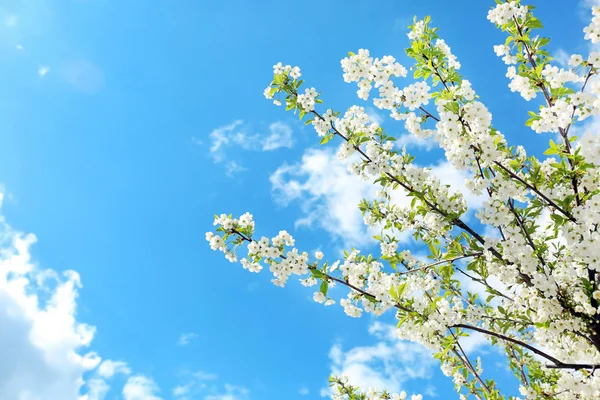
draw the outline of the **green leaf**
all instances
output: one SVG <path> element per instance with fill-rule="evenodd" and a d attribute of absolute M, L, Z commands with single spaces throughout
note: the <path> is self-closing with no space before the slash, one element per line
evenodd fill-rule
<path fill-rule="evenodd" d="M 332 133 L 326 135 L 321 139 L 320 144 L 323 145 L 329 142 L 334 136 L 335 135 L 331 134 Z"/>
<path fill-rule="evenodd" d="M 407 284 L 406 282 L 402 282 L 398 287 L 396 291 L 398 297 L 402 296 L 406 288 Z"/>
<path fill-rule="evenodd" d="M 278 74 L 274 76 L 273 82 L 278 85 L 283 84 L 285 80 L 285 75 L 283 74 Z"/>
<path fill-rule="evenodd" d="M 327 296 L 328 288 L 328 284 L 327 280 L 323 280 L 322 284 L 320 286 L 320 292 L 325 296 Z"/>
<path fill-rule="evenodd" d="M 550 214 L 551 219 L 558 225 L 562 225 L 564 222 L 564 218 L 557 214 L 553 213 L 554 214 Z"/>
<path fill-rule="evenodd" d="M 538 120 L 541 118 L 538 116 L 537 116 L 529 118 L 525 123 L 525 126 L 532 126 L 533 122 Z"/>
<path fill-rule="evenodd" d="M 389 292 L 393 299 L 397 299 L 399 297 L 397 292 L 396 291 L 395 287 L 392 285 L 389 290 Z"/>
<path fill-rule="evenodd" d="M 549 38 L 541 37 L 538 42 L 538 46 L 541 47 L 546 46 L 550 41 L 550 39 Z"/>
<path fill-rule="evenodd" d="M 319 270 L 315 269 L 310 269 L 311 273 L 313 277 L 319 279 L 323 279 L 325 278 L 325 274 Z"/>
<path fill-rule="evenodd" d="M 534 17 L 532 17 L 527 21 L 525 25 L 528 27 L 533 29 L 536 28 L 540 29 L 543 28 L 543 25 L 540 20 Z"/>

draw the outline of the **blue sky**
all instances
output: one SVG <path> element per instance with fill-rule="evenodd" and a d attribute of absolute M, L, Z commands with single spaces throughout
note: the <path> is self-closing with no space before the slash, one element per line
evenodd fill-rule
<path fill-rule="evenodd" d="M 357 216 L 341 225 L 338 216 L 355 214 L 354 200 L 369 190 L 344 175 L 343 167 L 319 168 L 336 157 L 321 147 L 313 130 L 264 99 L 262 92 L 271 79 L 272 65 L 279 61 L 301 67 L 305 81 L 322 92 L 327 106 L 341 111 L 353 104 L 368 105 L 355 97 L 356 86 L 343 83 L 339 61 L 350 51 L 368 47 L 374 56 L 392 55 L 409 67 L 403 48 L 407 47 L 406 28 L 414 15 L 429 15 L 462 64 L 462 71 L 494 115 L 494 122 L 512 144 L 545 145 L 548 141 L 522 126 L 532 105 L 508 90 L 504 64 L 494 56 L 492 45 L 502 43 L 504 35 L 485 19 L 492 1 L 470 1 L 459 6 L 447 1 L 385 0 L 369 5 L 361 1 L 306 1 L 292 5 L 277 1 L 181 1 L 123 2 L 112 0 L 5 0 L 0 5 L 0 182 L 4 196 L 2 211 L 8 225 L 18 232 L 33 232 L 39 241 L 28 250 L 38 270 L 77 270 L 83 284 L 76 299 L 76 320 L 97 327 L 90 349 L 105 359 L 128 363 L 110 378 L 107 399 L 123 398 L 124 384 L 163 399 L 180 399 L 172 389 L 187 387 L 189 399 L 244 399 L 317 398 L 332 370 L 351 369 L 363 377 L 409 391 L 426 390 L 442 398 L 453 389 L 436 366 L 421 350 L 390 341 L 385 327 L 368 317 L 353 321 L 337 306 L 325 308 L 311 301 L 311 291 L 295 283 L 282 290 L 270 284 L 268 274 L 252 275 L 210 250 L 203 238 L 215 213 L 254 213 L 259 234 L 274 236 L 281 228 L 292 232 L 301 248 L 337 254 L 342 247 L 356 245 L 367 251 L 373 243 L 362 238 Z M 554 0 L 536 3 L 553 51 L 586 52 L 582 31 L 587 13 L 577 3 Z M 409 144 L 422 163 L 443 168 L 440 152 Z M 479 343 L 473 343 L 474 352 L 482 352 L 492 365 L 501 358 Z M 405 133 L 402 125 L 384 118 L 381 125 L 398 136 Z M 515 387 L 508 373 L 499 368 L 496 378 L 507 387 Z M 38 289 L 42 301 L 64 281 Z M 300 182 L 300 191 L 289 192 L 290 181 Z M 88 383 L 98 375 L 93 370 L 83 373 Z M 216 136 L 229 138 L 216 149 Z M 390 314 L 379 323 L 393 322 Z"/>

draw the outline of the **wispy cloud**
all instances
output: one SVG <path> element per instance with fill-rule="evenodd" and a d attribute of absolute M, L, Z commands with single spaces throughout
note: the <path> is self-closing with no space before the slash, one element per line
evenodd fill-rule
<path fill-rule="evenodd" d="M 204 400 L 245 400 L 249 399 L 249 395 L 250 391 L 246 388 L 241 386 L 237 386 L 229 384 L 225 384 L 224 390 L 219 391 L 215 391 L 204 398 Z"/>
<path fill-rule="evenodd" d="M 284 123 L 280 122 L 275 122 L 270 124 L 268 130 L 268 134 L 262 141 L 261 147 L 263 151 L 270 151 L 275 150 L 281 148 L 292 148 L 294 143 L 292 134 L 293 132 L 290 126 Z"/>
<path fill-rule="evenodd" d="M 184 346 L 188 345 L 191 341 L 197 338 L 199 336 L 195 333 L 191 332 L 189 333 L 182 333 L 178 340 L 177 345 L 180 346 Z"/>
<path fill-rule="evenodd" d="M 5 26 L 11 28 L 17 26 L 18 22 L 18 19 L 16 15 L 12 14 L 9 14 L 5 16 Z"/>
<path fill-rule="evenodd" d="M 136 375 L 130 377 L 123 388 L 122 392 L 124 400 L 161 400 L 161 398 L 157 396 L 159 389 L 156 383 L 151 379 L 142 375 Z"/>
<path fill-rule="evenodd" d="M 234 385 L 227 383 L 220 385 L 215 382 L 218 378 L 216 374 L 207 373 L 203 371 L 192 372 L 185 373 L 185 383 L 175 386 L 171 392 L 176 400 L 189 400 L 202 398 L 205 400 L 246 400 L 249 396 L 249 390 L 242 386 Z"/>
<path fill-rule="evenodd" d="M 221 162 L 225 157 L 225 148 L 230 145 L 231 141 L 235 143 L 239 141 L 243 146 L 243 134 L 237 130 L 242 125 L 243 121 L 237 120 L 229 124 L 219 127 L 210 132 L 209 136 L 211 143 L 209 151 L 215 163 Z M 240 138 L 238 139 L 231 139 L 233 138 Z"/>
<path fill-rule="evenodd" d="M 435 387 L 431 385 L 427 385 L 429 386 L 426 386 L 423 392 L 428 398 L 430 398 L 437 397 L 438 395 L 437 391 Z"/>
<path fill-rule="evenodd" d="M 217 375 L 204 372 L 205 371 L 198 371 L 191 373 L 186 373 L 186 383 L 178 385 L 172 390 L 173 396 L 175 396 L 176 400 L 190 400 L 188 399 L 196 398 L 206 390 L 208 386 L 208 382 L 213 381 L 217 379 Z"/>
<path fill-rule="evenodd" d="M 598 5 L 600 5 L 600 0 L 581 0 L 579 3 L 579 8 L 580 16 L 583 22 L 588 23 L 590 22 L 591 16 L 590 10 L 593 6 Z"/>
<path fill-rule="evenodd" d="M 225 166 L 226 175 L 230 177 L 232 177 L 236 174 L 247 170 L 247 168 L 239 164 L 235 161 L 228 161 Z"/>
<path fill-rule="evenodd" d="M 90 60 L 82 58 L 68 59 L 60 64 L 60 74 L 63 80 L 75 90 L 80 93 L 90 95 L 95 94 L 103 90 L 106 83 L 104 72 L 100 66 Z"/>
<path fill-rule="evenodd" d="M 367 115 L 370 121 L 374 122 L 381 126 L 385 119 L 383 115 L 376 110 L 375 108 L 371 107 L 366 107 L 365 112 Z"/>
<path fill-rule="evenodd" d="M 399 31 L 407 34 L 408 28 L 413 22 L 411 17 L 406 16 L 404 17 L 399 17 L 394 20 L 394 30 Z"/>
<path fill-rule="evenodd" d="M 560 48 L 556 51 L 555 51 L 552 57 L 556 63 L 557 62 L 561 66 L 567 68 L 569 68 L 568 64 L 570 57 L 569 53 L 567 53 L 564 49 Z"/>
<path fill-rule="evenodd" d="M 230 153 L 234 150 L 257 151 L 273 151 L 282 148 L 292 148 L 294 144 L 293 131 L 289 125 L 280 121 L 272 123 L 267 127 L 265 133 L 251 133 L 251 128 L 241 120 L 236 120 L 229 124 L 217 128 L 210 132 L 209 137 L 210 143 L 209 154 L 215 163 L 225 163 L 227 175 L 232 176 L 247 169 L 237 162 L 231 159 Z M 202 144 L 200 140 L 194 138 L 193 141 L 197 144 Z"/>
<path fill-rule="evenodd" d="M 208 135 L 211 140 L 210 153 L 215 162 L 220 162 L 224 160 L 226 155 L 226 149 L 229 147 L 236 147 L 244 150 L 261 151 L 270 151 L 282 148 L 291 148 L 294 144 L 291 127 L 283 122 L 275 122 L 269 125 L 266 133 L 249 133 L 250 129 L 242 120 L 238 120 L 226 125 L 215 129 Z"/>
<path fill-rule="evenodd" d="M 40 66 L 38 69 L 38 75 L 42 77 L 45 77 L 43 76 L 47 75 L 50 70 L 51 69 L 47 66 Z"/>
<path fill-rule="evenodd" d="M 120 373 L 121 374 L 129 375 L 131 372 L 131 370 L 125 361 L 120 361 L 104 360 L 98 368 L 97 373 L 100 377 L 105 378 L 112 378 L 116 374 Z"/>
<path fill-rule="evenodd" d="M 310 394 L 310 392 L 308 388 L 306 387 L 301 387 L 298 391 L 299 394 L 303 396 L 306 396 Z"/>
<path fill-rule="evenodd" d="M 438 146 L 433 137 L 427 138 L 420 138 L 410 133 L 406 133 L 399 136 L 396 141 L 396 145 L 400 148 L 405 146 L 408 150 L 415 148 L 423 149 L 429 151 L 437 147 Z"/>

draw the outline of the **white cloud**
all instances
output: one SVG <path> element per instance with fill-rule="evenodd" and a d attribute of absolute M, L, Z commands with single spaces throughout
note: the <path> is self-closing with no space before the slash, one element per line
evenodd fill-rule
<path fill-rule="evenodd" d="M 469 336 L 459 338 L 459 342 L 466 354 L 470 356 L 471 353 L 478 352 L 485 352 L 486 347 L 491 347 L 490 343 L 486 336 L 482 333 L 469 331 Z"/>
<path fill-rule="evenodd" d="M 292 148 L 294 143 L 292 128 L 288 125 L 279 121 L 270 124 L 266 133 L 259 134 L 257 133 L 251 134 L 247 131 L 251 129 L 240 120 L 237 120 L 229 124 L 219 127 L 210 132 L 209 136 L 211 145 L 209 151 L 212 158 L 215 163 L 220 163 L 227 160 L 228 170 L 231 173 L 242 171 L 237 162 L 231 160 L 227 155 L 227 149 L 231 147 L 251 151 L 272 151 L 281 148 Z"/>
<path fill-rule="evenodd" d="M 189 393 L 190 389 L 191 388 L 187 385 L 178 385 L 180 386 L 176 386 L 172 391 L 173 395 L 176 397 L 180 397 L 185 396 Z"/>
<path fill-rule="evenodd" d="M 186 400 L 197 399 L 203 393 L 207 394 L 208 382 L 218 379 L 217 375 L 209 373 L 200 370 L 195 372 L 184 372 L 185 379 L 185 383 L 180 384 L 173 388 L 172 393 L 176 400 Z M 213 393 L 217 388 L 213 384 L 212 389 Z"/>
<path fill-rule="evenodd" d="M 269 127 L 269 133 L 267 137 L 262 141 L 262 151 L 270 151 L 275 150 L 279 148 L 292 148 L 294 143 L 292 134 L 293 132 L 291 128 L 287 124 L 280 122 L 273 122 Z"/>
<path fill-rule="evenodd" d="M 38 69 L 38 75 L 42 77 L 46 75 L 50 70 L 51 69 L 47 66 L 40 66 Z"/>
<path fill-rule="evenodd" d="M 149 377 L 138 374 L 130 376 L 132 370 L 125 361 L 102 360 L 99 355 L 88 349 L 95 334 L 95 328 L 76 319 L 78 291 L 82 286 L 78 273 L 71 270 L 61 273 L 48 269 L 40 269 L 31 259 L 30 248 L 36 241 L 35 235 L 21 233 L 10 227 L 0 214 L 0 327 L 0 393 L 3 399 L 68 400 L 104 400 L 111 389 L 108 381 L 118 374 L 129 376 L 121 391 L 124 400 L 160 400 L 158 385 Z M 206 391 L 207 398 L 227 400 L 246 400 L 249 391 L 241 386 L 225 385 L 222 390 L 215 386 Z M 206 389 L 206 382 L 217 379 L 216 375 L 200 371 L 189 374 L 194 385 L 182 385 L 174 390 L 177 400 L 183 400 L 185 391 L 192 393 L 199 388 Z M 0 207 L 5 195 L 0 191 Z"/>
<path fill-rule="evenodd" d="M 200 370 L 195 372 L 194 371 L 193 375 L 195 378 L 202 381 L 213 380 L 217 379 L 217 375 L 216 374 L 208 373 Z"/>
<path fill-rule="evenodd" d="M 587 145 L 600 146 L 600 144 L 597 139 L 600 132 L 600 116 L 593 116 L 581 122 L 574 122 L 569 132 L 570 136 L 576 136 L 579 138 L 578 143 L 585 147 Z M 600 5 L 600 0 L 584 0 L 579 2 L 580 15 L 585 24 L 588 25 L 592 17 L 590 9 L 594 6 Z M 596 52 L 600 51 L 600 44 L 593 44 L 587 40 L 586 42 L 588 52 Z M 587 88 L 591 87 L 594 82 L 598 77 L 593 75 L 588 82 Z M 555 141 L 562 141 L 562 137 L 557 133 Z M 588 58 L 585 52 L 582 55 L 584 59 Z"/>
<path fill-rule="evenodd" d="M 598 5 L 600 5 L 600 0 L 584 0 L 580 2 L 580 7 L 582 8 L 581 12 L 586 14 L 581 16 L 584 22 L 589 23 L 589 22 L 591 18 L 591 14 L 590 10 L 593 6 Z"/>
<path fill-rule="evenodd" d="M 123 388 L 122 392 L 124 400 L 160 400 L 162 399 L 156 395 L 159 391 L 157 384 L 151 379 L 142 375 L 136 375 L 130 377 Z"/>
<path fill-rule="evenodd" d="M 402 391 L 404 383 L 410 380 L 427 380 L 432 374 L 433 368 L 437 363 L 428 349 L 418 344 L 399 340 L 395 334 L 395 327 L 375 321 L 369 328 L 369 333 L 378 339 L 378 342 L 370 346 L 358 346 L 345 351 L 339 343 L 334 345 L 330 350 L 331 370 L 332 375 L 343 375 L 347 376 L 351 384 L 365 389 L 373 387 L 398 393 Z M 321 391 L 322 396 L 328 391 Z"/>
<path fill-rule="evenodd" d="M 197 338 L 199 336 L 195 333 L 191 332 L 192 333 L 183 333 L 179 338 L 177 344 L 180 346 L 185 346 L 189 344 L 192 340 Z"/>
<path fill-rule="evenodd" d="M 371 239 L 358 208 L 358 204 L 363 197 L 371 198 L 374 194 L 376 187 L 367 182 L 362 181 L 348 172 L 345 165 L 339 162 L 332 149 L 308 149 L 303 155 L 300 163 L 292 165 L 285 164 L 278 168 L 270 177 L 275 200 L 282 205 L 286 205 L 293 201 L 299 201 L 304 214 L 303 218 L 296 221 L 296 226 L 309 226 L 316 224 L 328 232 L 335 238 L 340 239 L 349 245 L 358 245 L 368 243 Z"/>
<path fill-rule="evenodd" d="M 363 198 L 372 199 L 380 186 L 359 179 L 348 171 L 345 164 L 338 160 L 333 149 L 318 149 L 307 149 L 298 164 L 282 164 L 270 177 L 274 198 L 280 204 L 286 206 L 293 202 L 298 202 L 303 213 L 302 217 L 296 221 L 296 227 L 319 227 L 328 232 L 333 238 L 341 240 L 346 247 L 364 245 L 373 242 L 372 236 L 377 233 L 377 229 L 369 229 L 364 223 L 358 205 Z M 438 164 L 431 166 L 432 173 L 440 179 L 442 183 L 450 185 L 452 190 L 462 192 L 469 207 L 478 208 L 486 198 L 483 196 L 474 196 L 464 189 L 464 181 L 467 177 L 466 173 L 456 170 L 448 161 L 442 161 Z M 398 189 L 391 193 L 393 202 L 401 206 L 409 206 L 410 200 L 402 189 Z M 396 237 L 401 241 L 410 239 L 409 232 L 404 232 Z"/>
<path fill-rule="evenodd" d="M 310 392 L 308 388 L 306 387 L 301 387 L 298 391 L 299 394 L 303 396 L 305 396 L 309 395 Z"/>
<path fill-rule="evenodd" d="M 396 141 L 397 148 L 407 147 L 408 150 L 415 148 L 419 148 L 428 151 L 433 149 L 438 145 L 432 137 L 426 138 L 420 138 L 410 133 L 406 133 L 399 136 Z"/>
<path fill-rule="evenodd" d="M 186 382 L 183 384 L 179 384 L 171 390 L 175 400 L 191 400 L 195 399 L 214 400 L 248 400 L 250 391 L 247 388 L 227 383 L 222 386 L 210 382 L 217 380 L 217 375 L 202 371 L 190 372 L 184 372 Z"/>
<path fill-rule="evenodd" d="M 558 234 L 556 238 L 552 239 L 547 239 L 547 236 L 552 236 L 553 234 L 554 223 L 551 218 L 551 214 L 548 209 L 544 209 L 536 219 L 536 223 L 539 227 L 532 235 L 534 239 L 541 239 L 545 241 L 549 244 L 558 246 L 563 245 L 567 245 L 567 242 L 562 230 L 558 230 Z"/>
<path fill-rule="evenodd" d="M 238 128 L 244 121 L 238 120 L 226 125 L 222 126 L 213 130 L 209 135 L 211 142 L 210 152 L 212 157 L 215 162 L 220 162 L 225 158 L 224 152 L 224 148 L 229 145 L 230 141 L 230 137 L 237 137 L 235 133 Z"/>
<path fill-rule="evenodd" d="M 0 216 L 0 235 L 2 242 L 0 253 L 0 342 L 0 392 L 5 398 L 76 399 L 82 383 L 82 375 L 97 366 L 101 359 L 92 351 L 82 355 L 81 351 L 89 346 L 95 331 L 94 327 L 75 321 L 75 314 L 77 291 L 81 286 L 78 273 L 69 271 L 52 279 L 55 286 L 47 302 L 41 302 L 36 294 L 50 289 L 50 278 L 41 279 L 41 285 L 37 279 L 41 275 L 30 259 L 29 247 L 37 240 L 35 236 L 13 231 Z"/>
<path fill-rule="evenodd" d="M 460 282 L 461 288 L 473 294 L 477 294 L 479 298 L 484 300 L 491 294 L 486 291 L 486 286 L 469 278 L 459 272 L 455 273 L 455 278 Z M 493 288 L 503 293 L 506 293 L 506 288 L 500 280 L 491 274 L 487 279 L 487 283 Z M 459 267 L 465 272 L 467 263 L 467 262 L 460 260 L 453 263 Z"/>
<path fill-rule="evenodd" d="M 109 385 L 108 385 L 104 379 L 92 378 L 87 383 L 88 391 L 84 399 L 87 400 L 103 400 L 106 396 L 110 389 Z"/>
<path fill-rule="evenodd" d="M 565 68 L 570 68 L 568 64 L 570 57 L 569 53 L 567 53 L 564 49 L 560 48 L 559 48 L 552 56 L 555 61 L 561 66 Z"/>
<path fill-rule="evenodd" d="M 224 391 L 216 391 L 204 397 L 204 400 L 245 400 L 249 398 L 249 390 L 246 388 L 241 386 L 237 386 L 229 384 L 225 384 Z"/>
<path fill-rule="evenodd" d="M 435 387 L 431 385 L 427 385 L 429 386 L 426 386 L 424 392 L 423 390 L 423 394 L 429 398 L 435 397 L 439 396 Z"/>
<path fill-rule="evenodd" d="M 21 233 L 10 227 L 0 214 L 0 327 L 0 392 L 3 398 L 11 399 L 62 400 L 103 400 L 109 389 L 107 380 L 117 373 L 130 374 L 130 369 L 124 361 L 101 360 L 98 354 L 88 349 L 95 334 L 95 328 L 76 319 L 78 291 L 82 286 L 78 273 L 71 270 L 60 273 L 53 270 L 39 268 L 31 258 L 30 248 L 36 241 L 35 235 Z M 0 207 L 4 197 L 0 191 Z"/>
<path fill-rule="evenodd" d="M 577 143 L 582 146 L 584 157 L 587 157 L 595 152 L 591 150 L 600 146 L 600 141 L 599 137 L 600 133 L 600 116 L 596 115 L 581 122 L 575 122 L 572 126 L 569 132 L 569 135 L 579 137 Z M 563 139 L 557 134 L 555 141 L 560 141 L 561 143 Z M 591 79 L 598 79 L 596 76 Z M 600 162 L 600 160 L 596 160 L 596 162 Z"/>
<path fill-rule="evenodd" d="M 126 375 L 130 375 L 131 371 L 127 363 L 123 361 L 119 361 L 105 360 L 100 365 L 98 368 L 97 373 L 100 377 L 107 378 L 112 378 L 115 374 L 120 373 Z"/>
<path fill-rule="evenodd" d="M 5 26 L 11 28 L 16 26 L 18 22 L 18 19 L 16 15 L 12 14 L 5 16 Z"/>
<path fill-rule="evenodd" d="M 84 59 L 72 59 L 61 63 L 60 72 L 63 79 L 78 92 L 91 95 L 99 92 L 105 87 L 105 75 L 100 66 L 90 60 Z"/>
<path fill-rule="evenodd" d="M 236 174 L 247 170 L 247 168 L 241 165 L 234 161 L 230 161 L 228 162 L 227 162 L 225 167 L 226 173 L 227 176 L 232 177 Z"/>
<path fill-rule="evenodd" d="M 375 108 L 371 107 L 366 107 L 365 112 L 367 115 L 370 121 L 374 122 L 380 126 L 384 121 L 384 116 L 381 115 Z"/>
<path fill-rule="evenodd" d="M 412 18 L 406 16 L 404 17 L 397 17 L 394 21 L 394 30 L 400 31 L 403 33 L 407 33 L 408 29 L 408 28 L 413 22 Z"/>
<path fill-rule="evenodd" d="M 451 191 L 462 193 L 466 201 L 469 210 L 479 209 L 487 197 L 487 194 L 483 194 L 478 196 L 474 195 L 466 188 L 464 183 L 470 176 L 465 171 L 457 170 L 448 160 L 441 160 L 438 164 L 429 166 L 433 175 L 440 179 L 440 182 L 445 185 L 450 185 Z"/>

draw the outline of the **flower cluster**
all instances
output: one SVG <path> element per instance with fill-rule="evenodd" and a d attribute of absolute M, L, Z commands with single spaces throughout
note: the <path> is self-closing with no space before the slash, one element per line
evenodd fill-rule
<path fill-rule="evenodd" d="M 563 86 L 569 82 L 576 82 L 580 80 L 579 75 L 569 70 L 566 70 L 562 68 L 559 69 L 558 67 L 547 64 L 542 71 L 542 75 L 546 80 L 551 88 L 555 89 Z"/>
<path fill-rule="evenodd" d="M 305 93 L 298 95 L 298 104 L 300 104 L 305 111 L 309 112 L 314 110 L 315 102 L 318 96 L 318 94 L 314 88 L 305 89 Z"/>
<path fill-rule="evenodd" d="M 527 6 L 519 5 L 518 2 L 513 0 L 503 3 L 498 4 L 492 9 L 488 12 L 487 19 L 491 22 L 498 25 L 504 25 L 510 23 L 514 18 L 522 20 L 526 17 L 528 11 Z"/>
<path fill-rule="evenodd" d="M 584 28 L 585 38 L 586 40 L 590 40 L 593 44 L 600 42 L 600 5 L 596 5 L 592 7 L 592 11 L 593 17 L 590 24 Z"/>
<path fill-rule="evenodd" d="M 452 53 L 450 48 L 443 39 L 437 39 L 435 45 L 436 49 L 437 48 L 445 55 L 448 66 L 457 70 L 461 68 L 461 64 L 458 61 L 456 56 Z"/>
<path fill-rule="evenodd" d="M 291 65 L 287 65 L 283 66 L 284 65 L 280 62 L 273 66 L 273 69 L 274 75 L 280 75 L 286 73 L 293 79 L 297 79 L 301 76 L 300 69 L 298 66 L 292 67 Z"/>
<path fill-rule="evenodd" d="M 389 393 L 376 388 L 370 387 L 365 391 L 351 385 L 347 376 L 332 376 L 330 379 L 330 384 L 332 392 L 331 400 L 349 400 L 353 399 L 374 400 L 422 400 L 423 396 L 419 394 L 414 394 L 409 397 L 405 391 L 398 393 Z"/>
<path fill-rule="evenodd" d="M 397 63 L 394 57 L 390 56 L 386 56 L 381 59 L 372 59 L 368 50 L 360 49 L 357 54 L 350 53 L 349 57 L 344 58 L 341 63 L 344 73 L 343 77 L 345 82 L 358 82 L 359 89 L 357 93 L 359 98 L 367 100 L 374 83 L 376 87 L 386 87 L 392 76 L 399 77 L 406 77 L 407 71 L 401 64 Z"/>
<path fill-rule="evenodd" d="M 508 86 L 511 90 L 511 92 L 518 92 L 525 100 L 529 101 L 537 96 L 536 92 L 536 88 L 531 84 L 529 79 L 525 76 L 517 74 L 516 68 L 514 66 L 510 66 L 507 70 L 506 77 L 511 80 Z"/>
<path fill-rule="evenodd" d="M 499 57 L 503 57 L 502 60 L 508 65 L 512 65 L 517 63 L 517 57 L 511 54 L 510 51 L 510 47 L 506 45 L 496 45 L 495 47 L 494 45 L 494 50 L 495 54 Z"/>
<path fill-rule="evenodd" d="M 532 122 L 531 128 L 537 133 L 548 132 L 557 132 L 561 129 L 565 129 L 571 122 L 571 115 L 573 112 L 573 108 L 566 101 L 561 99 L 555 102 L 554 105 L 546 107 L 541 107 L 539 115 L 540 118 Z"/>
<path fill-rule="evenodd" d="M 429 92 L 430 88 L 426 82 L 417 82 L 404 88 L 401 93 L 403 98 L 403 105 L 411 111 L 413 111 L 418 108 L 429 103 L 430 96 Z"/>

